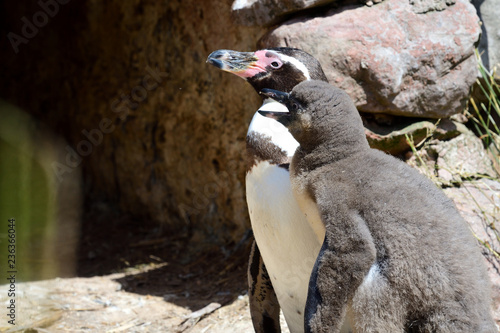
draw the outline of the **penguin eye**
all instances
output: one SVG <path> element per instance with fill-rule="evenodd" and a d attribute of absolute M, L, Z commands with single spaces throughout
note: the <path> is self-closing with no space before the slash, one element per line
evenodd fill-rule
<path fill-rule="evenodd" d="M 296 111 L 297 109 L 298 111 L 299 107 L 298 103 L 294 102 L 292 102 L 291 105 L 292 110 Z"/>
<path fill-rule="evenodd" d="M 279 62 L 275 61 L 274 61 L 270 64 L 273 68 L 277 69 L 281 67 L 281 64 Z"/>

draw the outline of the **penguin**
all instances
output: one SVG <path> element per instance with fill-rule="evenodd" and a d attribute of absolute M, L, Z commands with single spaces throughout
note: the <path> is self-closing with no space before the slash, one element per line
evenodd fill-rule
<path fill-rule="evenodd" d="M 300 144 L 293 157 L 290 167 L 292 190 L 302 211 L 308 212 L 309 224 L 321 224 L 325 230 L 325 237 L 311 273 L 305 310 L 304 332 L 339 332 L 344 318 L 349 315 L 354 332 L 486 332 L 499 332 L 490 314 L 491 306 L 490 285 L 480 250 L 467 225 L 451 201 L 427 178 L 403 162 L 381 151 L 370 148 L 366 139 L 361 118 L 349 96 L 341 90 L 319 80 L 299 83 L 290 93 L 264 89 L 261 94 L 283 103 L 289 111 L 283 113 L 260 111 L 264 115 L 283 124 Z"/>
<path fill-rule="evenodd" d="M 304 329 L 304 312 L 310 275 L 324 237 L 324 231 L 316 226 L 311 226 L 298 206 L 292 192 L 288 167 L 297 147 L 298 143 L 283 125 L 256 112 L 248 128 L 246 140 L 247 148 L 246 196 L 250 219 L 255 241 L 251 250 L 248 273 L 250 310 L 254 328 L 257 333 L 267 333 L 280 332 L 279 312 L 281 308 L 288 327 L 292 333 L 302 333 Z M 279 47 L 260 50 L 253 52 L 240 52 L 229 50 L 217 50 L 209 55 L 207 62 L 222 70 L 236 75 L 246 80 L 258 92 L 265 88 L 275 89 L 289 92 L 300 82 L 311 80 L 328 81 L 320 64 L 313 56 L 299 49 Z M 262 106 L 256 111 L 287 111 L 283 105 L 269 98 L 264 98 Z"/>

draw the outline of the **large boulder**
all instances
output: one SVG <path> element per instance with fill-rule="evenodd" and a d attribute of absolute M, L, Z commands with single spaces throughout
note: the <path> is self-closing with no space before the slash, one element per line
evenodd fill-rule
<path fill-rule="evenodd" d="M 468 96 L 470 86 L 474 83 L 477 75 L 477 64 L 474 53 L 474 45 L 478 42 L 480 31 L 479 19 L 474 8 L 467 0 L 447 1 L 408 1 L 388 0 L 376 5 L 332 9 L 320 17 L 305 16 L 291 20 L 271 31 L 260 40 L 260 47 L 285 46 L 301 48 L 317 57 L 322 64 L 326 74 L 331 83 L 347 91 L 360 111 L 375 113 L 437 118 L 446 117 L 462 111 Z"/>

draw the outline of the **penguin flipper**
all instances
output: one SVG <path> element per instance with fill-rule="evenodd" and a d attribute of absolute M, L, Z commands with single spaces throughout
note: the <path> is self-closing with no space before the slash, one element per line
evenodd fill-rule
<path fill-rule="evenodd" d="M 280 312 L 280 307 L 274 290 L 257 245 L 255 241 L 253 241 L 248 269 L 249 295 L 249 302 L 252 321 L 256 333 L 281 333 L 279 316 Z"/>
<path fill-rule="evenodd" d="M 325 238 L 312 271 L 309 283 L 308 294 L 305 307 L 304 326 L 306 333 L 324 332 L 326 327 L 330 332 L 339 332 L 346 317 L 347 306 L 349 302 L 376 260 L 376 252 L 374 243 L 370 233 L 363 219 L 357 214 L 345 209 L 344 215 L 341 208 L 335 208 L 324 212 L 320 209 L 322 219 L 326 228 Z"/>

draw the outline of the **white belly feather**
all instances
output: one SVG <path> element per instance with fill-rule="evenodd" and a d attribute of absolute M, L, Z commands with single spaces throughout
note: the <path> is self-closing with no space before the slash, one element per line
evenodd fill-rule
<path fill-rule="evenodd" d="M 247 174 L 246 179 L 247 200 L 253 232 L 284 315 L 291 332 L 303 332 L 304 324 L 304 313 L 309 281 L 313 266 L 321 248 L 321 243 L 294 199 L 291 188 L 288 171 L 268 162 L 260 162 Z"/>

